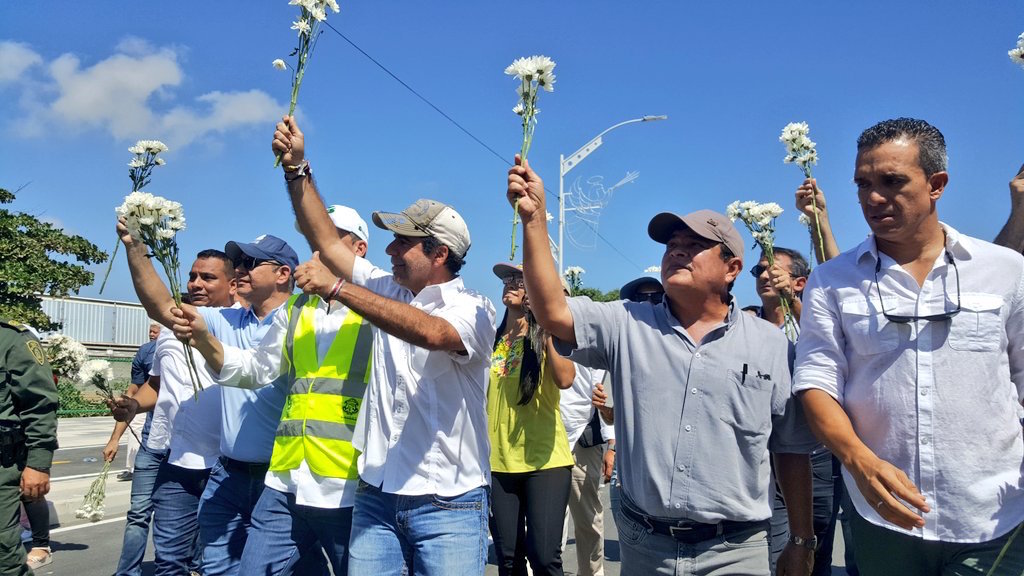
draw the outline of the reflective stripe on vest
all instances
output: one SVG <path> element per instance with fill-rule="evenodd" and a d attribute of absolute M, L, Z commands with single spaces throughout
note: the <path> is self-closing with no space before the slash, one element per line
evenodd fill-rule
<path fill-rule="evenodd" d="M 283 471 L 297 469 L 304 459 L 311 470 L 320 476 L 351 479 L 357 478 L 356 460 L 359 454 L 351 444 L 353 431 L 369 378 L 373 339 L 371 326 L 352 310 L 346 315 L 321 365 L 318 360 L 314 317 L 320 298 L 303 294 L 294 296 L 287 302 L 288 328 L 285 340 L 284 357 L 291 384 L 276 435 L 270 470 Z"/>

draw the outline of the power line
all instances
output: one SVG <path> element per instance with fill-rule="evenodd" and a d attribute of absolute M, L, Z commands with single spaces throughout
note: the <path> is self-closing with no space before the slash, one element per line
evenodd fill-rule
<path fill-rule="evenodd" d="M 328 22 L 324 21 L 323 23 L 351 46 L 418 98 L 433 109 L 447 120 L 505 164 L 512 165 L 512 163 L 429 100 L 404 81 Z M 594 231 L 594 233 L 622 258 L 637 268 L 642 270 L 642 267 L 628 257 L 586 220 L 581 220 Z M 557 198 L 556 194 L 545 188 L 546 193 L 551 196 Z"/>

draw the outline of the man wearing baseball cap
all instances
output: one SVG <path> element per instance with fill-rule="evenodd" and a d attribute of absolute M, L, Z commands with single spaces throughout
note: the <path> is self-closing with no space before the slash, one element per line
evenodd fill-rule
<path fill-rule="evenodd" d="M 483 574 L 487 555 L 489 456 L 486 415 L 487 374 L 494 335 L 495 308 L 487 298 L 465 287 L 459 273 L 471 244 L 465 221 L 454 208 L 433 200 L 419 200 L 400 212 L 373 212 L 373 224 L 395 234 L 386 250 L 392 265 L 390 273 L 361 258 L 337 238 L 304 156 L 303 134 L 290 116 L 276 126 L 272 150 L 281 157 L 286 183 L 301 229 L 320 254 L 325 267 L 298 278 L 302 290 L 345 305 L 373 324 L 373 360 L 366 393 L 352 444 L 359 450 L 358 469 L 361 481 L 355 497 L 350 545 L 349 573 L 380 575 L 415 573 L 424 575 Z"/>
<path fill-rule="evenodd" d="M 357 484 L 356 452 L 352 445 L 352 435 L 365 391 L 373 340 L 370 325 L 347 307 L 306 294 L 292 296 L 257 348 L 243 349 L 223 345 L 210 335 L 201 318 L 185 314 L 175 329 L 180 338 L 192 338 L 222 385 L 252 390 L 271 386 L 282 373 L 287 373 L 287 400 L 278 425 L 263 489 L 252 515 L 252 530 L 242 553 L 239 574 L 306 573 L 294 564 L 303 555 L 326 553 L 336 575 L 347 574 L 348 550 L 353 505 Z M 335 204 L 329 211 L 338 238 L 358 256 L 366 254 L 366 222 L 353 209 Z M 301 282 L 307 273 L 325 268 L 316 255 L 312 260 L 298 267 L 294 276 Z"/>
<path fill-rule="evenodd" d="M 601 303 L 563 296 L 548 243 L 544 191 L 540 177 L 518 159 L 509 173 L 507 199 L 517 205 L 523 222 L 525 279 L 537 321 L 556 338 L 556 346 L 579 364 L 612 373 L 615 422 L 622 500 L 616 512 L 623 574 L 674 574 L 695 564 L 708 573 L 768 575 L 767 531 L 770 507 L 769 451 L 809 453 L 817 443 L 805 426 L 778 425 L 791 401 L 788 339 L 775 327 L 740 311 L 729 290 L 742 269 L 744 242 L 727 217 L 706 209 L 681 216 L 665 211 L 649 222 L 648 235 L 665 246 L 660 272 L 666 298 L 659 304 L 622 301 Z M 779 574 L 808 574 L 814 546 L 810 507 L 810 472 L 806 457 L 802 463 L 782 466 L 777 470 L 788 501 L 793 538 L 779 562 Z"/>

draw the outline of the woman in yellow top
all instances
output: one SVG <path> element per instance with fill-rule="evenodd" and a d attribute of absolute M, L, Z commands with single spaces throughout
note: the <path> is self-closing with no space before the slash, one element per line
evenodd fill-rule
<path fill-rule="evenodd" d="M 497 330 L 490 371 L 487 403 L 492 475 L 492 513 L 490 528 L 496 550 L 500 575 L 525 575 L 527 558 L 535 575 L 562 575 L 561 542 L 564 519 L 569 495 L 573 459 L 559 411 L 560 390 L 571 387 L 575 374 L 574 363 L 556 353 L 549 337 L 541 333 L 529 312 L 521 268 L 505 264 L 496 264 L 493 271 L 505 283 L 501 300 L 507 309 Z M 538 341 L 539 354 L 531 344 L 531 340 Z"/>

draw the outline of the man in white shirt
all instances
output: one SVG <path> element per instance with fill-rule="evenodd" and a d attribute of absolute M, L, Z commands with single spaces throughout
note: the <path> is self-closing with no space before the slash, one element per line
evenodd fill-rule
<path fill-rule="evenodd" d="M 163 330 L 157 338 L 150 380 L 131 398 L 123 397 L 114 412 L 115 418 L 131 421 L 136 412 L 153 410 L 153 424 L 147 439 L 147 449 L 167 456 L 160 464 L 152 494 L 153 510 L 153 536 L 157 574 L 177 575 L 198 569 L 197 541 L 199 501 L 213 466 L 219 456 L 221 395 L 202 358 L 197 353 L 195 360 L 202 390 L 196 400 L 182 343 L 176 340 L 169 330 Z M 235 272 L 226 254 L 215 250 L 203 250 L 192 266 L 187 287 L 197 306 L 227 306 L 231 305 L 230 282 Z M 159 393 L 152 386 L 158 382 Z"/>
<path fill-rule="evenodd" d="M 332 273 L 302 279 L 302 291 L 343 303 L 374 325 L 372 372 L 352 443 L 362 452 L 357 463 L 361 480 L 355 497 L 349 567 L 350 574 L 383 575 L 414 573 L 428 575 L 483 574 L 487 554 L 489 455 L 486 418 L 486 375 L 495 333 L 493 305 L 482 295 L 466 288 L 458 274 L 471 243 L 463 218 L 451 207 L 432 200 L 420 200 L 400 213 L 373 212 L 373 223 L 396 234 L 386 250 L 393 268 L 390 274 L 359 257 L 339 241 L 312 178 L 301 131 L 290 116 L 277 125 L 272 149 L 281 156 L 289 191 L 301 229 L 307 238 L 317 238 L 321 258 Z"/>
<path fill-rule="evenodd" d="M 246 541 L 239 572 L 243 574 L 284 574 L 301 571 L 294 566 L 300 557 L 325 552 L 336 576 L 347 575 L 348 547 L 357 480 L 356 453 L 351 444 L 352 433 L 364 394 L 373 341 L 370 326 L 346 307 L 303 294 L 292 297 L 256 348 L 243 349 L 223 344 L 211 335 L 201 315 L 187 308 L 174 329 L 179 337 L 193 340 L 222 385 L 251 389 L 272 385 L 286 385 L 288 397 L 278 428 L 263 491 L 252 514 L 253 530 Z M 351 208 L 335 205 L 328 209 L 339 238 L 359 256 L 365 255 L 369 231 L 364 220 Z M 296 268 L 296 280 L 324 267 L 316 258 Z M 281 373 L 289 374 L 287 380 L 279 380 Z"/>
<path fill-rule="evenodd" d="M 1024 381 L 1024 259 L 1020 254 L 962 234 L 938 220 L 936 208 L 948 181 L 944 138 L 936 128 L 921 120 L 901 118 L 882 122 L 860 134 L 854 178 L 862 210 L 872 233 L 861 245 L 816 268 L 805 288 L 801 338 L 798 342 L 794 390 L 800 392 L 811 427 L 840 460 L 856 511 L 853 524 L 858 569 L 865 574 L 1020 574 L 1024 568 L 1024 538 L 1013 538 L 1024 519 L 1024 447 L 1021 431 L 1021 389 Z"/>

